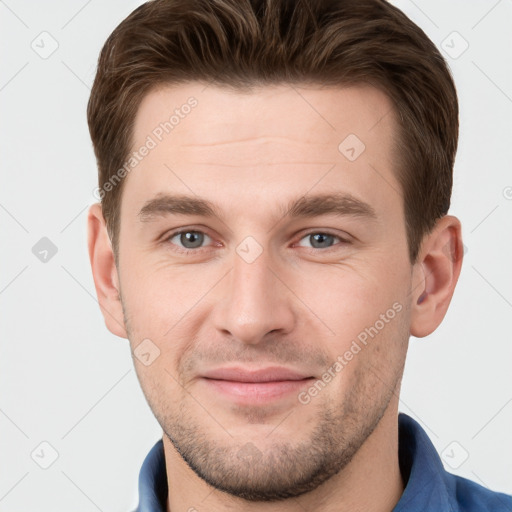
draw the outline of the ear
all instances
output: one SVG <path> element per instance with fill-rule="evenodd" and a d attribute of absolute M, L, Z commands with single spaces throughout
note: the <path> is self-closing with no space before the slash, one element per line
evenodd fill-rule
<path fill-rule="evenodd" d="M 119 279 L 112 248 L 102 211 L 101 203 L 95 203 L 89 208 L 88 217 L 88 244 L 89 256 L 98 300 L 107 328 L 114 334 L 123 338 L 127 338 L 123 312 L 119 292 Z"/>
<path fill-rule="evenodd" d="M 463 255 L 463 249 L 460 220 L 453 216 L 445 216 L 438 221 L 431 233 L 424 238 L 417 260 L 413 267 L 413 282 L 411 314 L 411 335 L 418 337 L 423 337 L 432 333 L 441 324 L 449 305 L 461 270 Z"/>

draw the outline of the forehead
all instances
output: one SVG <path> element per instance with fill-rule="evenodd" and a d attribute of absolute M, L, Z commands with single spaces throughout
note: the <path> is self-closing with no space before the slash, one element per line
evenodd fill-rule
<path fill-rule="evenodd" d="M 240 140 L 285 135 L 290 140 L 332 144 L 339 140 L 344 134 L 353 133 L 370 144 L 389 130 L 394 120 L 394 108 L 388 96 L 376 88 L 365 85 L 346 87 L 328 87 L 284 84 L 280 85 L 254 87 L 247 92 L 193 82 L 176 86 L 160 86 L 145 95 L 139 107 L 134 125 L 134 140 L 135 144 L 167 122 L 171 124 L 171 137 L 165 137 L 167 144 L 178 146 L 185 136 L 188 143 L 201 145 L 223 143 L 230 136 Z M 374 130 L 382 121 L 381 130 Z M 191 121 L 185 122 L 190 117 Z"/>
<path fill-rule="evenodd" d="M 145 200 L 167 188 L 181 192 L 223 197 L 264 196 L 271 187 L 286 192 L 303 194 L 315 186 L 317 192 L 343 189 L 376 204 L 388 201 L 401 202 L 400 188 L 394 173 L 393 140 L 396 135 L 396 117 L 391 100 L 382 92 L 370 86 L 356 86 L 340 88 L 298 85 L 263 86 L 244 92 L 198 83 L 189 83 L 176 86 L 162 86 L 148 93 L 140 104 L 134 125 L 132 152 L 139 153 L 144 146 L 151 147 L 128 174 L 125 195 Z"/>

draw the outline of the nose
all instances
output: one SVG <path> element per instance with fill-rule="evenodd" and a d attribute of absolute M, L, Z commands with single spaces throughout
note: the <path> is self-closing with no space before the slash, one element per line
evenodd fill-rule
<path fill-rule="evenodd" d="M 266 339 L 266 334 L 275 333 L 287 334 L 293 330 L 296 316 L 293 307 L 293 293 L 288 289 L 285 278 L 273 264 L 267 252 L 263 252 L 257 259 L 250 263 L 235 253 L 233 267 L 226 277 L 222 281 L 221 296 L 215 306 L 214 321 L 215 327 L 225 335 L 229 335 L 241 343 L 255 345 Z"/>

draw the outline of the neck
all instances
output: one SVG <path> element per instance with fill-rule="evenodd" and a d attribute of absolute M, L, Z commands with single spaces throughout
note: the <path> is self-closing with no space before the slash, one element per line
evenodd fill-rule
<path fill-rule="evenodd" d="M 297 498 L 274 502 L 250 502 L 214 489 L 195 474 L 188 466 L 165 435 L 163 439 L 168 481 L 169 496 L 167 504 L 167 512 L 209 510 L 217 512 L 231 511 L 248 512 L 290 512 L 298 510 L 307 510 L 311 512 L 357 511 L 374 512 L 391 512 L 399 500 L 404 488 L 400 472 L 398 456 L 398 407 L 397 400 L 391 403 L 377 426 L 346 467 L 316 489 Z"/>

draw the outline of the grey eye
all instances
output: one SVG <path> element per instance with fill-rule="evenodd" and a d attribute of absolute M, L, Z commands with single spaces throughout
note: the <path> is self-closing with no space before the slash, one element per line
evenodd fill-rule
<path fill-rule="evenodd" d="M 311 247 L 319 249 L 331 247 L 336 239 L 340 240 L 337 236 L 319 232 L 320 233 L 312 233 L 306 236 L 301 240 L 308 240 Z"/>
<path fill-rule="evenodd" d="M 179 243 L 178 245 L 182 245 L 186 249 L 193 249 L 201 247 L 205 241 L 205 237 L 208 238 L 210 237 L 202 232 L 189 230 L 190 231 L 184 231 L 180 233 L 177 233 L 169 240 L 174 243 L 173 240 L 178 237 Z"/>
<path fill-rule="evenodd" d="M 320 233 L 316 233 L 318 234 L 314 234 L 310 235 L 310 240 L 312 244 L 313 247 L 318 248 L 323 248 L 332 244 L 335 237 L 332 235 Z"/>

